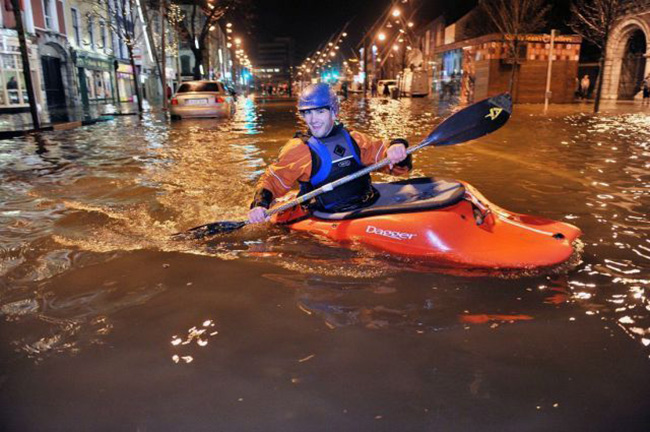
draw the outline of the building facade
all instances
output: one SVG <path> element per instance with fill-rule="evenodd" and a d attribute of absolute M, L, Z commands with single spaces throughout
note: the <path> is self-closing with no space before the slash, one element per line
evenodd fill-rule
<path fill-rule="evenodd" d="M 143 97 L 151 103 L 160 102 L 169 91 L 174 91 L 182 80 L 192 79 L 193 55 L 186 42 L 182 42 L 173 26 L 163 22 L 163 11 L 148 9 L 150 4 L 136 0 L 21 0 L 23 17 L 38 111 L 64 109 L 122 102 L 136 102 L 136 75 Z M 29 111 L 29 106 L 14 16 L 10 0 L 4 0 L 0 13 L 0 111 Z M 233 70 L 238 66 L 233 52 L 235 48 L 230 23 L 227 28 L 219 25 L 212 26 L 206 41 L 203 76 L 209 79 L 219 79 L 232 85 L 238 77 Z M 134 29 L 133 65 L 126 44 L 126 28 Z M 162 42 L 164 36 L 166 45 L 164 71 L 162 67 Z M 163 89 L 161 74 L 165 75 L 168 88 Z"/>
<path fill-rule="evenodd" d="M 650 79 L 650 53 L 647 48 L 650 44 L 650 6 L 644 11 L 638 11 L 625 17 L 618 22 L 612 31 L 608 42 L 603 75 L 603 99 L 638 99 L 642 98 L 641 90 L 644 79 Z"/>
<path fill-rule="evenodd" d="M 420 30 L 420 45 L 424 59 L 422 65 L 429 79 L 430 96 L 442 100 L 458 99 L 465 104 L 509 90 L 514 68 L 513 100 L 519 103 L 543 103 L 545 98 L 549 58 L 552 55 L 551 84 L 551 103 L 570 103 L 575 99 L 581 39 L 578 35 L 556 35 L 552 53 L 550 35 L 544 34 L 519 35 L 516 62 L 511 50 L 513 36 L 505 34 L 480 34 L 476 12 L 472 11 L 448 26 L 441 16 Z"/>
<path fill-rule="evenodd" d="M 288 94 L 291 88 L 291 75 L 295 62 L 295 48 L 293 39 L 286 37 L 276 38 L 271 42 L 259 43 L 257 47 L 256 62 L 257 66 L 256 75 L 259 84 L 266 92 L 270 87 L 274 93 L 279 89 Z"/>
<path fill-rule="evenodd" d="M 444 45 L 434 49 L 432 90 L 434 95 L 442 99 L 456 97 L 460 98 L 461 102 L 470 103 L 508 90 L 514 67 L 516 68 L 513 98 L 516 103 L 543 103 L 545 98 L 549 56 L 553 56 L 551 75 L 551 102 L 556 103 L 566 103 L 574 101 L 581 40 L 580 36 L 572 35 L 556 36 L 552 54 L 550 43 L 550 35 L 521 35 L 516 64 L 510 53 L 510 35 L 493 34 Z"/>
<path fill-rule="evenodd" d="M 29 102 L 23 72 L 23 68 L 17 32 L 15 30 L 15 22 L 13 10 L 9 1 L 5 1 L 3 6 L 0 10 L 0 56 L 2 60 L 0 64 L 0 112 L 29 111 Z M 47 101 L 44 92 L 43 76 L 38 47 L 38 40 L 36 36 L 33 15 L 33 4 L 37 1 L 24 1 L 22 9 L 31 74 L 38 111 L 42 111 Z M 39 4 L 41 12 L 43 6 Z"/>

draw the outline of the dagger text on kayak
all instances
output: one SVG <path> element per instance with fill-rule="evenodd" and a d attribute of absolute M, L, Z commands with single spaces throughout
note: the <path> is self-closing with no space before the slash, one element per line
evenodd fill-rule
<path fill-rule="evenodd" d="M 394 239 L 399 240 L 411 240 L 418 234 L 387 230 L 383 230 L 372 225 L 368 225 L 366 229 L 366 233 L 374 234 Z"/>

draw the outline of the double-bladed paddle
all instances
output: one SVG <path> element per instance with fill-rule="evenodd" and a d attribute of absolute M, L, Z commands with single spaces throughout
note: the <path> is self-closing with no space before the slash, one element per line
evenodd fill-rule
<path fill-rule="evenodd" d="M 512 113 L 512 98 L 507 92 L 502 94 L 477 102 L 458 111 L 447 118 L 441 123 L 421 142 L 415 146 L 407 148 L 407 154 L 411 154 L 422 148 L 429 146 L 445 146 L 457 144 L 479 138 L 497 130 L 506 123 Z M 390 164 L 390 160 L 386 158 L 379 162 L 323 186 L 267 211 L 266 215 L 271 216 L 289 209 L 308 201 L 321 194 L 332 190 L 337 187 Z M 249 223 L 246 219 L 241 221 L 219 221 L 195 227 L 180 233 L 174 234 L 173 238 L 177 240 L 192 239 L 200 239 L 204 237 L 231 232 L 243 227 Z"/>

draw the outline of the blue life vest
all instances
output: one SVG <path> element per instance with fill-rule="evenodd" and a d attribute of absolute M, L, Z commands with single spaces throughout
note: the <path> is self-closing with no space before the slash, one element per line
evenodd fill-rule
<path fill-rule="evenodd" d="M 366 166 L 362 164 L 358 146 L 345 128 L 337 124 L 333 134 L 323 138 L 316 138 L 312 136 L 306 142 L 309 147 L 312 157 L 312 172 L 309 182 L 301 183 L 301 194 L 305 193 L 358 171 Z M 361 207 L 371 204 L 376 200 L 376 191 L 372 188 L 370 175 L 368 174 L 320 195 L 316 198 L 318 210 L 332 212 Z"/>

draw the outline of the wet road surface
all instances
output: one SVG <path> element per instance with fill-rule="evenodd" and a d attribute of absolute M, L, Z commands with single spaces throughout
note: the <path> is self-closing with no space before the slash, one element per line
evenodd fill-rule
<path fill-rule="evenodd" d="M 206 222 L 238 218 L 246 213 L 258 175 L 300 125 L 292 102 L 241 100 L 233 120 L 193 120 L 170 123 L 157 115 L 119 119 L 105 124 L 0 142 L 0 429 L 19 431 L 68 430 L 413 430 L 646 431 L 650 425 L 650 305 L 645 294 L 650 280 L 649 197 L 650 116 L 628 104 L 597 116 L 580 113 L 580 106 L 555 107 L 545 116 L 539 106 L 516 106 L 512 120 L 499 132 L 467 145 L 425 150 L 416 155 L 413 176 L 432 175 L 467 180 L 499 207 L 574 223 L 584 231 L 580 261 L 573 267 L 548 274 L 481 277 L 450 274 L 357 248 L 346 248 L 269 226 L 248 227 L 233 234 L 201 243 L 169 241 L 169 234 Z M 423 138 L 454 107 L 433 107 L 430 100 L 350 100 L 343 103 L 344 124 L 376 136 L 408 138 L 413 144 Z"/>

